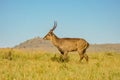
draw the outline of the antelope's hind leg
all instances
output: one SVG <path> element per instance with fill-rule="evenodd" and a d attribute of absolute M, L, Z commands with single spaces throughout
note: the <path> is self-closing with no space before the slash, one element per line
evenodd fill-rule
<path fill-rule="evenodd" d="M 84 52 L 84 56 L 87 62 L 89 61 L 89 58 L 87 54 L 85 53 Z"/>
<path fill-rule="evenodd" d="M 85 55 L 86 50 L 85 49 L 83 50 L 79 50 L 78 52 L 80 56 L 80 63 L 83 59 L 84 57 L 88 63 L 88 57 L 86 53 Z"/>
<path fill-rule="evenodd" d="M 80 58 L 79 62 L 80 61 L 81 62 L 83 60 L 84 56 L 83 51 L 78 51 Z"/>
<path fill-rule="evenodd" d="M 84 57 L 85 59 L 88 63 L 88 59 L 89 59 L 87 54 L 84 52 L 86 52 L 85 48 L 84 50 L 78 51 L 78 52 L 80 56 L 80 63 L 83 59 Z"/>

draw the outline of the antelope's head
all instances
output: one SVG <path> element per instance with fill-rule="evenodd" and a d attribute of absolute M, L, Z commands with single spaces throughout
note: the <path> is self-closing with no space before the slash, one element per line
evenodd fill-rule
<path fill-rule="evenodd" d="M 53 32 L 57 26 L 57 22 L 54 22 L 54 26 L 53 27 L 47 34 L 43 39 L 48 40 L 53 40 L 51 39 L 55 36 Z"/>

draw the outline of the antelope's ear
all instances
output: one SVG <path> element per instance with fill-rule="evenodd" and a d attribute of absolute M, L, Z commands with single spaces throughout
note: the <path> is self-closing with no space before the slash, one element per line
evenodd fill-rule
<path fill-rule="evenodd" d="M 54 21 L 54 26 L 53 27 L 50 31 L 52 32 L 56 29 L 57 25 L 57 23 L 58 22 Z"/>

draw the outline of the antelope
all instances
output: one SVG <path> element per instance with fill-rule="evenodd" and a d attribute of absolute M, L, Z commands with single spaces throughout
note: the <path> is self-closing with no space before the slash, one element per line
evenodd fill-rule
<path fill-rule="evenodd" d="M 85 59 L 88 63 L 88 55 L 85 53 L 87 48 L 89 47 L 89 43 L 84 39 L 80 38 L 60 38 L 55 35 L 53 31 L 55 30 L 57 26 L 57 22 L 54 22 L 54 26 L 53 27 L 47 34 L 43 39 L 46 40 L 50 40 L 53 44 L 56 48 L 57 46 L 58 51 L 59 50 L 63 57 L 63 61 L 64 60 L 67 58 L 68 52 L 77 51 L 79 53 L 80 57 L 80 63 L 83 59 L 84 57 Z"/>

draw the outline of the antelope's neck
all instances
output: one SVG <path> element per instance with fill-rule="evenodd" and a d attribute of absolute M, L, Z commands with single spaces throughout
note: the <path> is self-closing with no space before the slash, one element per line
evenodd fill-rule
<path fill-rule="evenodd" d="M 58 45 L 59 39 L 54 33 L 54 36 L 52 38 L 52 42 L 56 47 Z"/>

